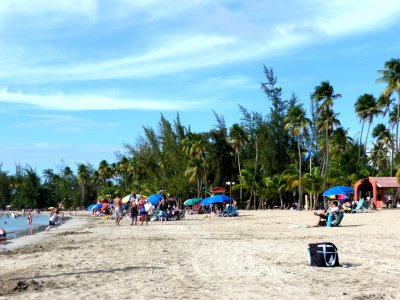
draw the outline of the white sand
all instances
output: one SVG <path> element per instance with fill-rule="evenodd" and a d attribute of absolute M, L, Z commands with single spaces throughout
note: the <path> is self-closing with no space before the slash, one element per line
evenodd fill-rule
<path fill-rule="evenodd" d="M 61 228 L 48 233 L 52 238 L 43 240 L 41 245 L 25 247 L 0 256 L 0 292 L 4 299 L 134 299 L 272 299 L 399 299 L 400 283 L 400 257 L 399 253 L 400 211 L 396 209 L 365 214 L 345 215 L 340 228 L 287 228 L 293 225 L 309 225 L 316 222 L 312 212 L 276 211 L 241 212 L 241 217 L 206 219 L 202 216 L 188 216 L 185 221 L 170 222 L 166 225 L 151 222 L 149 226 L 129 226 L 127 221 L 123 219 L 119 228 L 110 220 L 92 219 L 88 225 L 72 229 Z M 331 269 L 307 267 L 306 250 L 308 243 L 327 241 L 334 242 L 339 249 L 340 263 L 346 266 Z"/>

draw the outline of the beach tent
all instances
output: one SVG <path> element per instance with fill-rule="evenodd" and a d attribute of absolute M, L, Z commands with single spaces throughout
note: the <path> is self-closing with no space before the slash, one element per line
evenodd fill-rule
<path fill-rule="evenodd" d="M 150 203 L 154 206 L 156 206 L 157 205 L 159 200 L 164 196 L 160 194 L 152 194 L 154 195 L 150 195 L 148 200 L 149 200 Z"/>
<path fill-rule="evenodd" d="M 184 204 L 185 206 L 194 205 L 198 203 L 203 199 L 199 198 L 191 198 L 193 199 L 189 199 L 184 202 Z"/>
<path fill-rule="evenodd" d="M 223 194 L 224 195 L 218 195 L 209 197 L 202 200 L 200 201 L 201 205 L 210 205 L 219 203 L 230 202 L 232 201 L 232 198 Z"/>

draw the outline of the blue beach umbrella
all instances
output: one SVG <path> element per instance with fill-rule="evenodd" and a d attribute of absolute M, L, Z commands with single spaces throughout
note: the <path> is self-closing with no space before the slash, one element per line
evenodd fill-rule
<path fill-rule="evenodd" d="M 150 203 L 154 206 L 156 206 L 161 198 L 164 196 L 160 194 L 152 194 L 154 195 L 150 195 L 148 199 Z"/>
<path fill-rule="evenodd" d="M 87 210 L 89 211 L 94 209 L 94 207 L 98 204 L 90 204 L 92 205 L 88 206 Z"/>
<path fill-rule="evenodd" d="M 205 205 L 209 205 L 226 202 L 230 202 L 233 200 L 230 197 L 223 194 L 224 195 L 218 195 L 209 197 L 204 199 L 200 202 L 203 206 Z"/>
<path fill-rule="evenodd" d="M 103 204 L 99 203 L 100 204 L 97 204 L 91 209 L 94 210 L 96 209 L 96 210 L 101 208 Z"/>
<path fill-rule="evenodd" d="M 334 195 L 346 194 L 350 194 L 354 193 L 354 189 L 350 187 L 344 186 L 335 186 L 327 190 L 323 193 L 323 196 L 327 196 L 328 197 Z"/>

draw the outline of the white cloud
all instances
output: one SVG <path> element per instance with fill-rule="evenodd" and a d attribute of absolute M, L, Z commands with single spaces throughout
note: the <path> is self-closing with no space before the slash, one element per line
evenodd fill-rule
<path fill-rule="evenodd" d="M 131 31 L 115 31 L 116 38 L 110 41 L 116 47 L 103 51 L 94 46 L 81 55 L 79 38 L 67 48 L 64 44 L 59 50 L 67 54 L 56 56 L 58 44 L 56 38 L 60 34 L 59 30 L 55 31 L 49 47 L 36 49 L 16 38 L 10 43 L 4 44 L 0 38 L 0 46 L 6 46 L 0 61 L 0 79 L 11 84 L 102 80 L 103 79 L 121 79 L 150 78 L 168 75 L 181 74 L 197 70 L 253 60 L 264 59 L 273 55 L 281 55 L 299 46 L 321 42 L 334 38 L 382 28 L 399 21 L 397 17 L 400 12 L 400 2 L 387 0 L 348 1 L 344 0 L 330 1 L 307 0 L 286 2 L 278 1 L 202 1 L 198 0 L 186 1 L 163 1 L 159 0 L 139 1 L 119 0 L 108 5 L 94 0 L 82 1 L 57 1 L 43 0 L 38 2 L 34 1 L 17 1 L 16 7 L 11 7 L 11 1 L 0 2 L 0 15 L 9 16 L 17 13 L 35 15 L 38 11 L 66 19 L 65 30 L 69 30 L 71 23 L 78 37 L 81 30 L 75 27 L 86 21 L 85 16 L 96 21 L 88 38 L 108 30 L 101 21 L 107 19 L 108 23 L 123 28 L 126 21 Z M 135 44 L 119 48 L 118 39 L 138 41 Z M 46 24 L 47 18 L 37 18 L 36 22 Z M 118 15 L 122 10 L 129 18 Z M 140 35 L 141 31 L 147 32 L 145 38 Z M 135 20 L 132 25 L 128 19 Z M 92 51 L 94 55 L 87 56 Z"/>
<path fill-rule="evenodd" d="M 78 133 L 79 132 L 90 129 L 102 130 L 111 128 L 114 129 L 120 125 L 116 122 L 109 122 L 107 121 L 99 122 L 92 120 L 89 118 L 81 118 L 67 115 L 45 114 L 25 114 L 19 116 L 14 123 L 10 124 L 10 127 L 24 127 L 31 128 L 36 127 L 45 128 L 43 127 L 51 128 L 57 131 L 62 132 Z"/>
<path fill-rule="evenodd" d="M 164 110 L 170 110 L 174 111 L 190 109 L 202 107 L 207 101 L 179 101 L 167 99 L 160 100 L 142 99 L 116 98 L 93 94 L 91 95 L 66 95 L 61 93 L 50 95 L 41 95 L 25 94 L 18 92 L 10 92 L 6 89 L 0 90 L 0 102 L 15 104 L 19 104 L 30 105 L 39 108 L 51 110 L 73 111 L 96 110 L 117 110 L 128 109 L 151 110 L 163 111 Z"/>
<path fill-rule="evenodd" d="M 255 89 L 259 88 L 259 85 L 254 83 L 254 81 L 250 78 L 245 76 L 239 75 L 233 75 L 235 76 L 221 77 L 214 77 L 210 78 L 203 83 L 199 83 L 199 90 L 211 90 L 232 88 L 239 89 Z"/>

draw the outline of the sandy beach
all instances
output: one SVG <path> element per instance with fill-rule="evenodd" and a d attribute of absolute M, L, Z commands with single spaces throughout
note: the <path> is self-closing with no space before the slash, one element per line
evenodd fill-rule
<path fill-rule="evenodd" d="M 125 218 L 117 228 L 111 220 L 80 217 L 55 230 L 40 233 L 38 238 L 21 240 L 9 251 L 0 253 L 0 299 L 146 299 L 308 299 L 399 299 L 400 273 L 399 239 L 400 225 L 400 210 L 394 209 L 362 214 L 345 215 L 340 228 L 303 228 L 296 225 L 311 225 L 316 221 L 312 211 L 301 212 L 273 210 L 265 211 L 240 211 L 240 218 L 206 218 L 202 215 L 187 216 L 185 220 L 170 222 L 166 225 L 151 222 L 149 226 L 131 226 Z M 338 247 L 341 267 L 327 269 L 307 266 L 306 251 L 308 243 L 330 241 Z"/>

